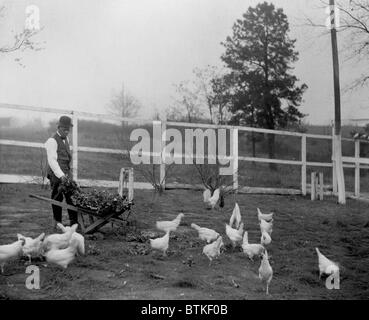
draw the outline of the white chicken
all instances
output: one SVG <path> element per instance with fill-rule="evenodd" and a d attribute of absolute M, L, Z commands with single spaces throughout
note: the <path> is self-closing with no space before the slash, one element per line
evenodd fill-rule
<path fill-rule="evenodd" d="M 234 221 L 235 223 L 235 228 L 238 229 L 240 225 L 241 221 L 241 216 L 239 207 L 237 203 L 236 202 L 233 210 L 232 215 L 229 222 L 229 226 L 231 226 L 232 228 Z"/>
<path fill-rule="evenodd" d="M 67 268 L 70 263 L 74 260 L 77 252 L 78 242 L 77 238 L 71 239 L 72 233 L 68 232 L 69 237 L 68 241 L 70 241 L 67 248 L 62 249 L 58 249 L 54 247 L 52 249 L 45 253 L 45 257 L 48 263 L 56 264 L 57 265 L 65 269 Z"/>
<path fill-rule="evenodd" d="M 194 223 L 192 223 L 191 226 L 194 229 L 198 231 L 199 237 L 202 240 L 208 241 L 206 242 L 209 243 L 212 241 L 217 239 L 219 235 L 219 233 L 212 229 L 201 227 Z"/>
<path fill-rule="evenodd" d="M 209 203 L 212 208 L 213 210 L 219 200 L 220 194 L 220 190 L 218 187 L 214 192 L 212 196 L 209 200 Z"/>
<path fill-rule="evenodd" d="M 174 220 L 168 221 L 157 221 L 156 224 L 156 228 L 160 230 L 166 232 L 164 233 L 171 232 L 176 231 L 176 230 L 180 223 L 182 218 L 185 216 L 183 215 L 185 214 L 181 213 L 177 215 L 177 216 Z"/>
<path fill-rule="evenodd" d="M 76 230 L 78 226 L 78 224 L 74 224 L 71 228 L 64 233 L 60 234 L 53 234 L 49 235 L 44 239 L 43 244 L 43 251 L 45 252 L 52 249 L 64 249 L 68 247 L 72 235 Z"/>
<path fill-rule="evenodd" d="M 264 220 L 267 222 L 272 222 L 273 220 L 273 215 L 274 213 L 272 212 L 268 214 L 263 214 L 259 208 L 257 208 L 258 214 L 258 219 L 259 221 Z"/>
<path fill-rule="evenodd" d="M 220 196 L 220 190 L 218 187 L 213 193 L 212 197 L 211 195 L 210 197 L 210 190 L 208 189 L 205 190 L 203 194 L 204 196 L 204 202 L 213 209 L 215 209 L 214 208 L 219 200 Z"/>
<path fill-rule="evenodd" d="M 229 239 L 231 240 L 233 247 L 235 247 L 237 242 L 242 242 L 243 237 L 243 227 L 244 225 L 242 221 L 239 228 L 240 229 L 235 229 L 226 224 L 226 233 Z"/>
<path fill-rule="evenodd" d="M 321 276 L 323 273 L 329 275 L 339 272 L 339 268 L 337 264 L 334 262 L 325 257 L 319 250 L 318 248 L 315 248 L 318 256 L 319 270 L 319 278 L 321 278 Z"/>
<path fill-rule="evenodd" d="M 262 282 L 266 282 L 266 294 L 269 294 L 269 285 L 272 279 L 273 275 L 273 270 L 269 262 L 268 258 L 268 254 L 266 249 L 262 255 L 262 257 L 261 264 L 259 268 L 259 278 Z"/>
<path fill-rule="evenodd" d="M 210 260 L 209 265 L 210 266 L 213 259 L 217 258 L 220 254 L 220 249 L 224 244 L 221 236 L 220 236 L 216 239 L 217 240 L 213 242 L 204 246 L 203 250 L 203 254 L 205 254 L 208 258 Z"/>
<path fill-rule="evenodd" d="M 22 252 L 22 248 L 25 242 L 25 239 L 21 239 L 17 241 L 7 245 L 1 245 L 0 248 L 0 261 L 1 273 L 5 272 L 4 271 L 4 267 L 6 262 L 14 258 L 17 258 Z"/>
<path fill-rule="evenodd" d="M 18 234 L 18 240 L 24 239 L 25 243 L 22 248 L 23 255 L 27 256 L 29 259 L 30 264 L 31 262 L 31 258 L 40 256 L 42 253 L 42 241 L 45 237 L 45 233 L 43 233 L 34 239 L 30 237 L 26 237 L 20 234 Z"/>
<path fill-rule="evenodd" d="M 248 255 L 249 259 L 253 261 L 253 257 L 256 256 L 260 256 L 265 250 L 264 246 L 261 244 L 250 244 L 248 241 L 248 233 L 249 232 L 245 231 L 243 236 L 243 240 L 242 247 L 244 253 Z"/>
<path fill-rule="evenodd" d="M 85 253 L 85 238 L 80 234 L 76 232 L 72 233 L 71 241 L 74 239 L 76 239 L 78 244 L 77 249 L 77 254 L 82 255 L 86 254 Z M 69 226 L 64 226 L 60 223 L 57 224 L 57 225 L 61 230 L 64 233 L 71 229 L 71 227 Z"/>
<path fill-rule="evenodd" d="M 211 192 L 210 190 L 206 188 L 203 193 L 203 199 L 204 203 L 208 203 L 210 198 L 211 198 Z"/>
<path fill-rule="evenodd" d="M 268 245 L 270 244 L 272 240 L 270 234 L 269 236 L 268 232 L 263 231 L 261 235 L 261 239 L 260 242 L 262 245 Z"/>
<path fill-rule="evenodd" d="M 166 256 L 166 252 L 169 246 L 169 236 L 170 232 L 168 230 L 164 236 L 159 238 L 154 239 L 150 239 L 149 238 L 151 247 L 156 250 L 162 251 L 164 256 Z"/>
<path fill-rule="evenodd" d="M 273 227 L 273 222 L 268 222 L 262 219 L 260 221 L 260 227 L 261 233 L 266 232 L 271 236 Z"/>

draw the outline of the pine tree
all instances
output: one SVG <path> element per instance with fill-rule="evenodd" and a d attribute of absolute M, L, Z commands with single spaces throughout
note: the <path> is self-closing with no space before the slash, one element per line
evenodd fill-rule
<path fill-rule="evenodd" d="M 231 110 L 233 123 L 242 123 L 251 126 L 273 129 L 283 128 L 292 123 L 300 123 L 304 115 L 297 109 L 302 101 L 302 95 L 307 88 L 306 84 L 296 86 L 297 78 L 291 72 L 293 63 L 298 60 L 298 54 L 294 49 L 296 40 L 290 39 L 288 35 L 289 29 L 288 19 L 281 8 L 276 9 L 274 5 L 264 2 L 254 7 L 249 7 L 247 12 L 243 15 L 243 19 L 238 19 L 233 27 L 233 35 L 227 38 L 223 44 L 226 50 L 222 57 L 226 65 L 231 71 L 228 77 L 228 84 L 233 90 Z M 268 134 L 269 157 L 274 159 L 275 151 L 274 134 Z"/>

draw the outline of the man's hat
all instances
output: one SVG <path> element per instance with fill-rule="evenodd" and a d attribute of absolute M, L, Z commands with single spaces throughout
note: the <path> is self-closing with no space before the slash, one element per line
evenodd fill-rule
<path fill-rule="evenodd" d="M 72 120 L 70 117 L 66 116 L 61 116 L 59 120 L 58 126 L 67 127 L 73 127 Z"/>

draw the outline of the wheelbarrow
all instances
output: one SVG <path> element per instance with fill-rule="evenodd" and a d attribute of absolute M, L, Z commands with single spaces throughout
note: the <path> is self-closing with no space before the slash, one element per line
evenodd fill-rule
<path fill-rule="evenodd" d="M 45 201 L 57 206 L 77 212 L 78 222 L 81 228 L 82 234 L 91 234 L 97 231 L 102 227 L 108 223 L 117 224 L 123 226 L 127 226 L 128 219 L 131 213 L 131 209 L 122 212 L 118 212 L 112 211 L 102 215 L 99 214 L 95 211 L 70 205 L 64 202 L 61 202 L 35 194 L 29 194 L 30 197 Z"/>

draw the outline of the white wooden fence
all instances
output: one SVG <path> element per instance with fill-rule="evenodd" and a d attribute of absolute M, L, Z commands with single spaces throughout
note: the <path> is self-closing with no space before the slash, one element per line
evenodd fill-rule
<path fill-rule="evenodd" d="M 264 163 L 270 163 L 290 165 L 296 165 L 301 167 L 301 187 L 300 192 L 303 196 L 307 194 L 307 167 L 328 167 L 333 169 L 333 162 L 317 162 L 307 161 L 307 156 L 306 143 L 308 138 L 332 140 L 332 136 L 328 135 L 310 134 L 303 133 L 238 126 L 205 124 L 164 121 L 155 121 L 156 125 L 160 125 L 162 132 L 162 142 L 161 159 L 163 159 L 163 149 L 166 142 L 164 133 L 167 126 L 180 127 L 211 128 L 218 129 L 222 128 L 231 130 L 232 139 L 233 163 L 233 188 L 238 188 L 238 178 L 237 174 L 239 161 L 248 161 Z M 73 163 L 72 167 L 74 179 L 78 180 L 81 185 L 92 186 L 118 187 L 118 181 L 90 180 L 84 180 L 78 179 L 78 151 L 111 154 L 129 155 L 130 150 L 121 150 L 115 149 L 86 147 L 78 145 L 78 119 L 85 119 L 123 121 L 131 123 L 150 124 L 154 121 L 140 118 L 126 118 L 102 114 L 98 114 L 68 110 L 15 105 L 0 103 L 0 108 L 50 113 L 71 115 L 73 119 L 72 142 Z M 239 132 L 251 132 L 273 134 L 278 135 L 299 137 L 301 140 L 301 160 L 292 160 L 274 159 L 255 157 L 239 156 L 239 152 L 238 136 Z M 362 164 L 369 165 L 369 159 L 359 157 L 360 151 L 360 141 L 355 139 L 355 153 L 353 157 L 343 157 L 344 168 L 355 168 L 355 197 L 360 197 L 360 169 L 369 167 L 360 165 Z M 34 181 L 35 177 L 16 175 L 0 174 L 0 182 L 6 183 L 27 182 Z M 19 141 L 0 139 L 0 145 L 20 146 L 34 148 L 44 148 L 44 144 L 26 141 Z M 134 188 L 151 188 L 150 184 L 146 183 L 134 182 Z M 163 160 L 160 165 L 160 176 L 162 181 L 165 174 L 165 163 Z M 334 170 L 332 170 L 333 193 L 337 192 L 336 179 Z M 264 189 L 271 192 L 274 191 L 269 188 Z M 341 140 L 354 141 L 353 139 L 343 139 Z M 244 187 L 245 190 L 251 190 L 247 187 Z M 150 152 L 151 156 L 155 152 Z"/>

